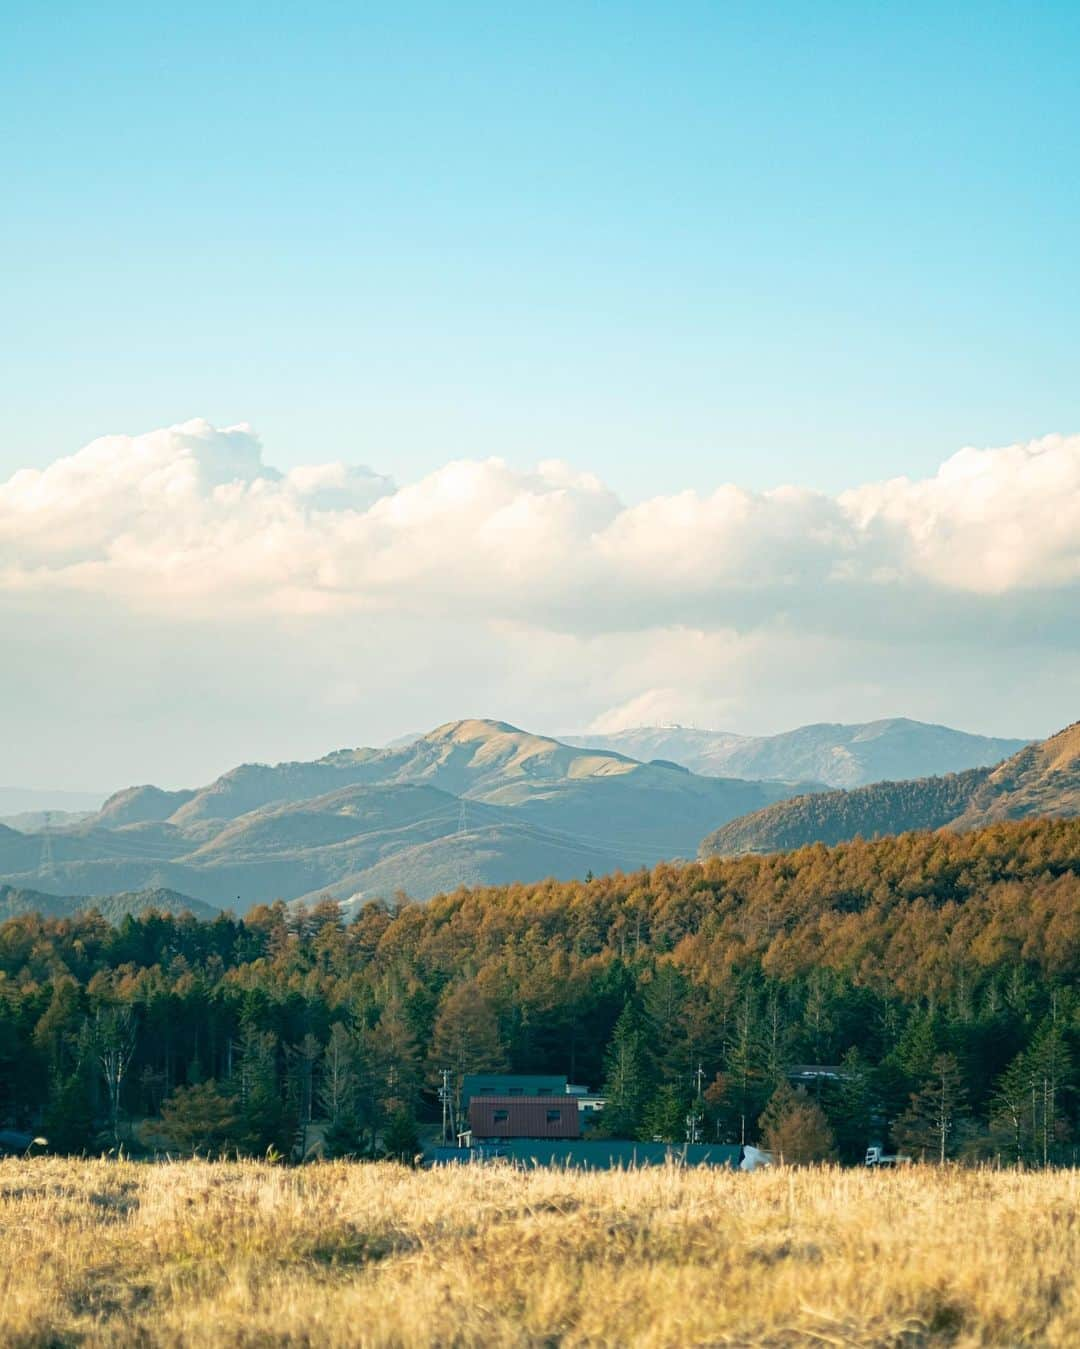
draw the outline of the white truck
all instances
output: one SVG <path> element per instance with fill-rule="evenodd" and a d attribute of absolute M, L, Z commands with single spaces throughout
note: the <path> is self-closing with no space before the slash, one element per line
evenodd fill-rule
<path fill-rule="evenodd" d="M 866 1150 L 865 1165 L 869 1167 L 890 1168 L 909 1164 L 913 1161 L 910 1156 L 899 1154 L 886 1154 L 882 1146 L 878 1145 L 872 1145 Z"/>

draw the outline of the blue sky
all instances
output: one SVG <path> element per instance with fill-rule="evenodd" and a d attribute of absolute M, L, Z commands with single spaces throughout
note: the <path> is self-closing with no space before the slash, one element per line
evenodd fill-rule
<path fill-rule="evenodd" d="M 1080 275 L 1080 8 L 1074 4 L 332 4 L 8 4 L 0 69 L 3 282 L 0 297 L 4 418 L 0 473 L 49 462 L 107 431 L 139 432 L 201 415 L 220 425 L 251 421 L 279 466 L 343 457 L 407 482 L 457 456 L 502 455 L 519 468 L 554 455 L 597 473 L 626 499 L 734 480 L 752 488 L 792 481 L 830 490 L 901 473 L 925 475 L 962 444 L 998 445 L 1077 427 Z"/>
<path fill-rule="evenodd" d="M 48 788 L 200 783 L 240 760 L 304 758 L 473 715 L 551 732 L 676 720 L 753 733 L 901 715 L 1007 736 L 1046 734 L 1075 719 L 1080 673 L 1080 7 L 1075 4 L 356 4 L 26 4 L 0 0 L 0 250 L 0 632 L 0 706 L 17 707 L 4 744 L 7 782 Z"/>

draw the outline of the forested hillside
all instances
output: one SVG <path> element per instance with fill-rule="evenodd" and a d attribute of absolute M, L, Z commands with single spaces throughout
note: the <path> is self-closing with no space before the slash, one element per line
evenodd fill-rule
<path fill-rule="evenodd" d="M 943 833 L 613 875 L 588 881 L 455 892 L 423 905 L 370 903 L 346 926 L 333 903 L 295 912 L 278 903 L 237 919 L 144 914 L 113 927 L 97 915 L 52 920 L 26 914 L 0 924 L 0 1119 L 44 1132 L 54 1146 L 80 1149 L 118 1138 L 131 1148 L 153 1136 L 130 1122 L 164 1113 L 171 1145 L 284 1148 L 308 1115 L 331 1121 L 331 1146 L 350 1152 L 408 1132 L 433 1109 L 430 1089 L 440 1068 L 558 1071 L 610 1093 L 605 1126 L 619 1134 L 682 1139 L 696 1067 L 704 1068 L 708 1136 L 736 1141 L 757 1136 L 759 1118 L 793 1063 L 844 1064 L 843 1073 L 818 1092 L 834 1147 L 851 1160 L 885 1124 L 907 1145 L 1044 1160 L 1072 1154 L 1080 1031 L 1075 981 L 1080 965 L 1080 821 L 1005 824 L 959 836 Z M 950 1128 L 934 1134 L 944 1092 Z"/>
<path fill-rule="evenodd" d="M 963 773 L 898 782 L 886 781 L 856 789 L 790 798 L 722 825 L 702 840 L 702 855 L 730 855 L 749 851 L 768 853 L 816 842 L 831 844 L 858 837 L 872 837 L 915 829 L 934 829 L 947 826 L 961 830 L 1010 819 L 1080 815 L 1080 722 L 1044 741 L 1027 746 L 994 768 L 975 768 Z"/>

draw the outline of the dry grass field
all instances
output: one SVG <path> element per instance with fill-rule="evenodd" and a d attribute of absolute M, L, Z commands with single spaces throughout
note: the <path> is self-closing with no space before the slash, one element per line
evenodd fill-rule
<path fill-rule="evenodd" d="M 255 1163 L 146 1165 L 124 1162 L 41 1159 L 0 1163 L 0 1343 L 6 1346 L 113 1345 L 885 1345 L 1080 1345 L 1080 1175 L 913 1170 L 889 1173 L 778 1170 L 750 1175 L 674 1169 L 589 1175 L 485 1169 L 416 1173 L 383 1165 L 324 1164 L 294 1171 Z"/>

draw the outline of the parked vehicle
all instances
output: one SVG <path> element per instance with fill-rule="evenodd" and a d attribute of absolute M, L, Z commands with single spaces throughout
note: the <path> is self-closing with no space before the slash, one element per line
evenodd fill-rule
<path fill-rule="evenodd" d="M 887 1168 L 910 1164 L 912 1160 L 911 1156 L 899 1154 L 886 1154 L 880 1145 L 871 1145 L 867 1150 L 864 1164 L 868 1167 L 883 1167 Z"/>

